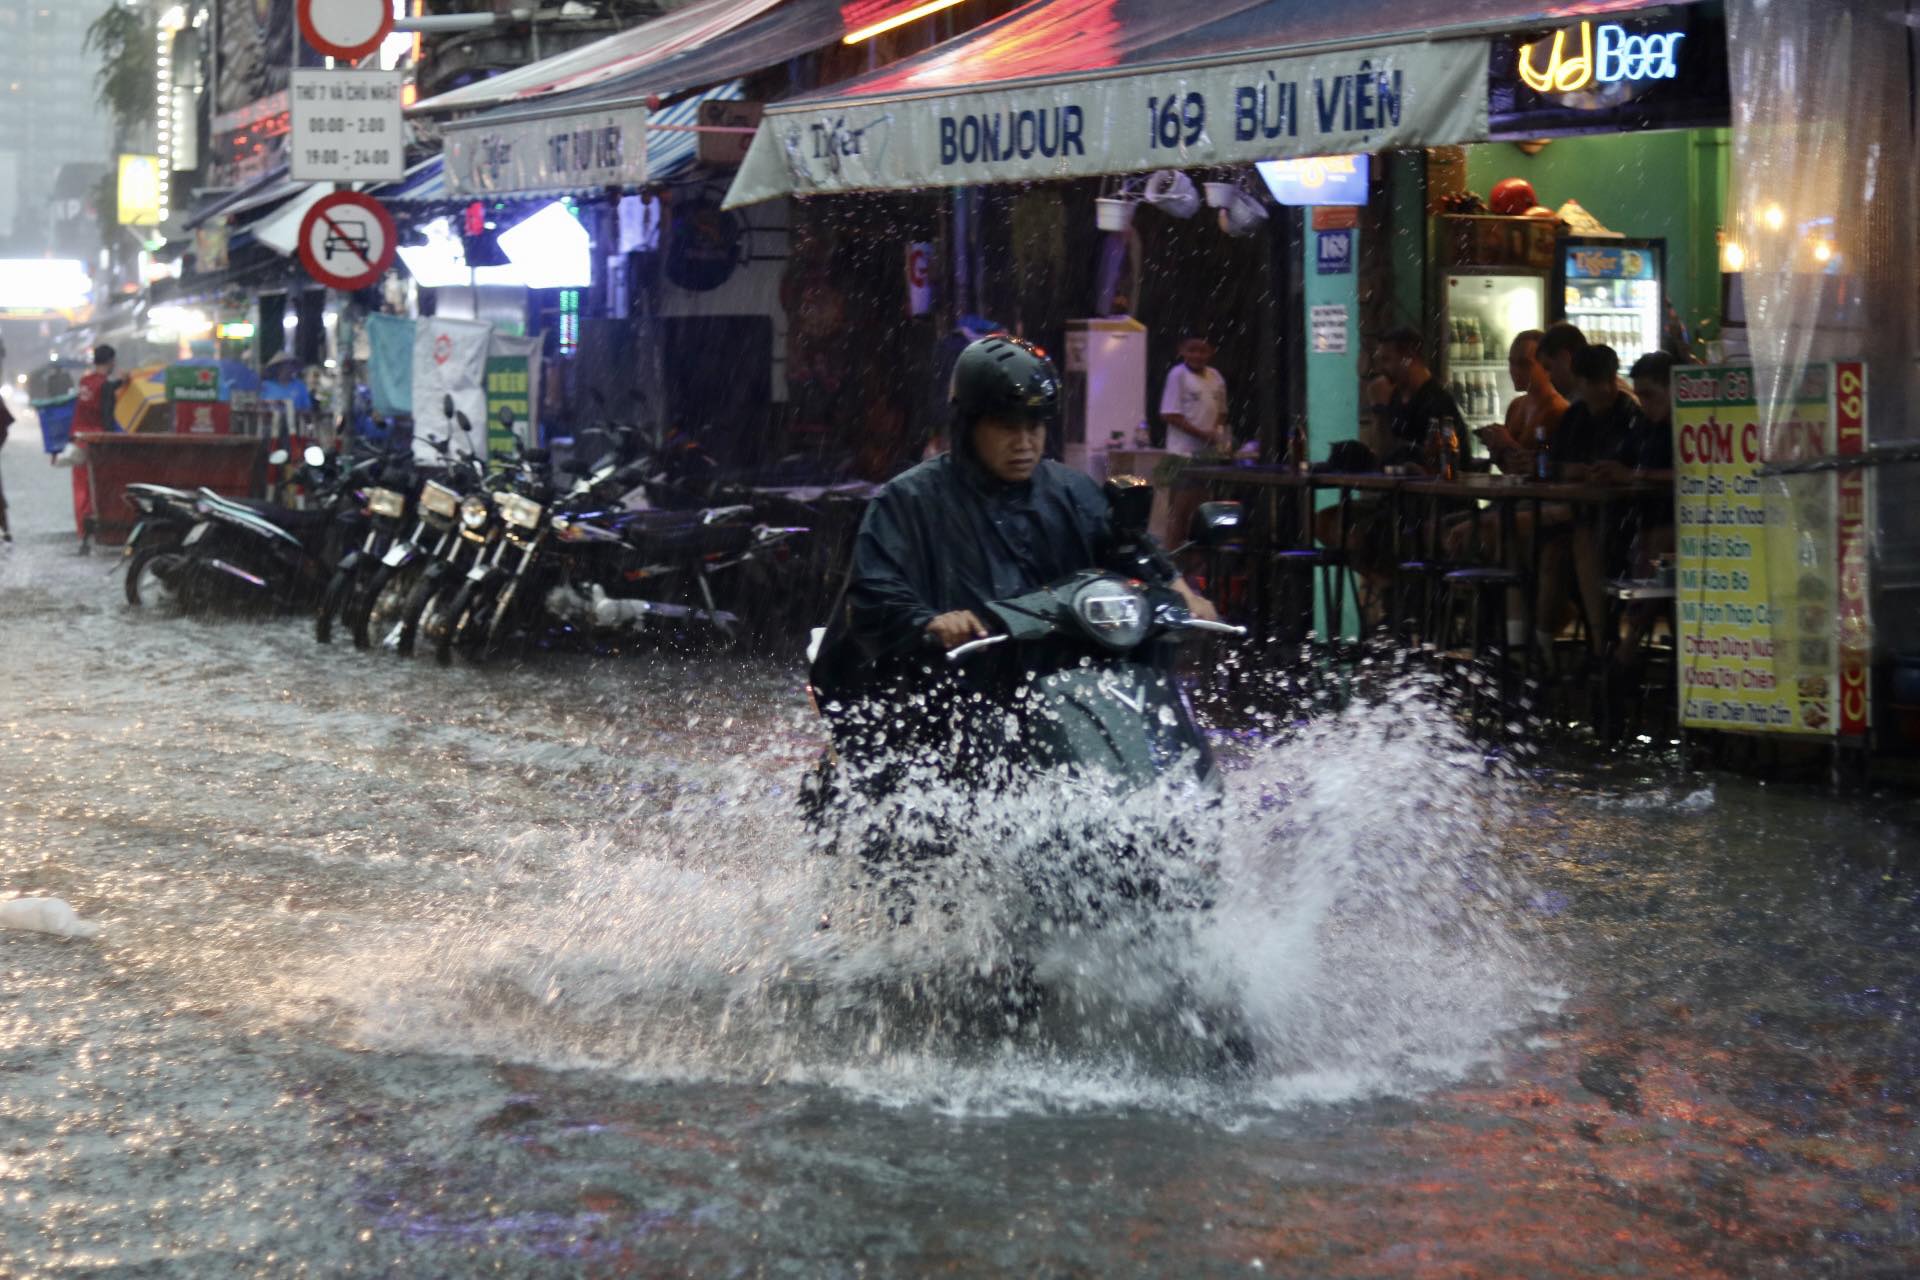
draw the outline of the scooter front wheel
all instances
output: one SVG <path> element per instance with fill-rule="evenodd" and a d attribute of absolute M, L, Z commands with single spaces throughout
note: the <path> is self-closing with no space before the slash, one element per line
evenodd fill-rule
<path fill-rule="evenodd" d="M 349 596 L 353 575 L 352 571 L 343 568 L 336 571 L 325 589 L 315 614 L 315 638 L 318 643 L 330 644 L 335 616 L 342 610 Z"/>
<path fill-rule="evenodd" d="M 394 648 L 398 656 L 411 657 L 415 651 L 417 641 L 424 626 L 430 639 L 436 636 L 432 623 L 440 616 L 435 606 L 436 602 L 447 597 L 451 589 L 445 577 L 428 572 L 422 574 L 417 582 L 413 584 L 404 606 Z"/>
<path fill-rule="evenodd" d="M 347 601 L 342 616 L 349 627 L 354 647 L 364 650 L 371 647 L 373 634 L 372 619 L 396 574 L 395 568 L 382 564 L 372 575 Z"/>
<path fill-rule="evenodd" d="M 481 624 L 487 612 L 489 593 L 484 583 L 469 581 L 461 586 L 448 607 L 436 638 L 435 658 L 440 665 L 450 665 L 454 648 L 470 649 L 477 636 L 483 635 Z"/>
<path fill-rule="evenodd" d="M 178 595 L 167 583 L 167 575 L 177 571 L 177 567 L 166 563 L 165 557 L 172 557 L 177 563 L 179 556 L 177 547 L 149 547 L 136 551 L 125 567 L 124 593 L 128 604 L 135 608 L 144 608 L 147 604 L 178 600 Z"/>

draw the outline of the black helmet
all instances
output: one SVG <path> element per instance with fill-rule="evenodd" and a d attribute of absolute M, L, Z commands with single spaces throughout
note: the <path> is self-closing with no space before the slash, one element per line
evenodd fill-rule
<path fill-rule="evenodd" d="M 959 424 L 967 427 L 987 415 L 1016 415 L 1050 420 L 1058 410 L 1059 374 L 1042 349 L 1023 339 L 1005 334 L 994 334 L 970 344 L 957 357 L 949 393 Z"/>

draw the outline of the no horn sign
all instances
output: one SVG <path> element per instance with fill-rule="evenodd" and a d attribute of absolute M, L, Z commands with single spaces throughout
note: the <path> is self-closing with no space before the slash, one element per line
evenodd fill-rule
<path fill-rule="evenodd" d="M 317 201 L 304 216 L 299 238 L 299 257 L 311 276 L 319 283 L 343 291 L 354 292 L 377 283 L 395 256 L 398 235 L 391 214 L 374 198 L 357 192 L 335 192 Z"/>

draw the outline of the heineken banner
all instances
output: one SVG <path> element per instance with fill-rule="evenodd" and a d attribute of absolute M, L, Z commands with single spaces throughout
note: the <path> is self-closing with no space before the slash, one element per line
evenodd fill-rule
<path fill-rule="evenodd" d="M 494 123 L 481 121 L 447 126 L 444 136 L 445 171 L 450 195 L 461 198 L 497 193 L 562 191 L 609 186 L 639 186 L 647 177 L 646 107 L 637 106 Z"/>
<path fill-rule="evenodd" d="M 1488 44 L 1461 40 L 1103 76 L 1032 87 L 987 87 L 938 95 L 770 105 L 726 202 L 731 207 L 789 194 L 956 186 L 1200 167 L 1270 159 L 1478 141 L 1487 137 Z"/>

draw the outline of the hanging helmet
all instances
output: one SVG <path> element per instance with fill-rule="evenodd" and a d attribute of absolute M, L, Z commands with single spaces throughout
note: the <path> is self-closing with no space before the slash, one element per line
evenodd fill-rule
<path fill-rule="evenodd" d="M 1059 399 L 1059 374 L 1042 349 L 1021 338 L 997 333 L 967 345 L 956 359 L 949 395 L 959 423 L 965 427 L 990 414 L 1049 419 L 1056 413 Z"/>

